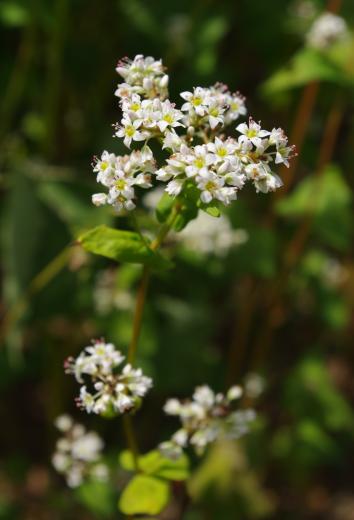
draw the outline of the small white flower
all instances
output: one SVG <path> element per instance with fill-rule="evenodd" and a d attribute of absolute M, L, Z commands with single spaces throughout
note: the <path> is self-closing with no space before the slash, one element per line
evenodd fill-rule
<path fill-rule="evenodd" d="M 59 439 L 56 444 L 56 450 L 52 457 L 52 463 L 55 469 L 65 477 L 68 485 L 74 488 L 82 484 L 86 478 L 92 478 L 103 479 L 108 477 L 108 469 L 106 465 L 100 461 L 104 444 L 101 438 L 94 432 L 87 432 L 83 426 L 74 422 L 70 416 L 65 415 L 57 418 L 55 423 L 60 431 L 63 431 L 62 425 L 65 426 L 64 436 Z"/>
<path fill-rule="evenodd" d="M 118 137 L 122 137 L 125 145 L 130 148 L 132 141 L 141 141 L 146 140 L 148 136 L 147 132 L 138 131 L 142 121 L 138 120 L 132 121 L 127 115 L 121 122 L 121 126 L 118 129 L 115 134 Z"/>
<path fill-rule="evenodd" d="M 348 34 L 347 24 L 343 18 L 330 12 L 325 12 L 317 18 L 314 22 L 307 35 L 307 44 L 312 47 L 322 50 L 324 50 L 337 41 L 345 38 Z"/>
<path fill-rule="evenodd" d="M 243 391 L 242 387 L 238 386 L 235 385 L 230 388 L 227 393 L 227 397 L 230 401 L 238 399 L 242 396 L 243 392 Z"/>
<path fill-rule="evenodd" d="M 184 181 L 183 179 L 176 179 L 169 182 L 166 188 L 166 191 L 169 195 L 174 196 L 175 196 L 179 195 L 182 190 L 183 185 Z"/>
<path fill-rule="evenodd" d="M 248 125 L 245 123 L 240 124 L 235 128 L 242 134 L 243 134 L 240 138 L 241 143 L 244 140 L 249 141 L 255 145 L 259 145 L 262 138 L 269 136 L 270 132 L 262 129 L 261 126 L 254 121 L 250 117 Z"/>
<path fill-rule="evenodd" d="M 218 176 L 214 173 L 210 171 L 206 171 L 197 176 L 197 186 L 201 191 L 200 199 L 206 204 L 211 202 L 213 198 L 219 198 L 219 191 L 223 186 L 225 182 L 223 178 Z"/>
<path fill-rule="evenodd" d="M 186 91 L 181 93 L 180 96 L 187 102 L 182 105 L 181 110 L 184 111 L 194 111 L 199 116 L 204 116 L 206 113 L 206 106 L 208 103 L 208 91 L 200 87 L 195 87 L 193 93 Z"/>
<path fill-rule="evenodd" d="M 178 415 L 180 412 L 181 408 L 181 404 L 179 400 L 178 399 L 170 398 L 165 404 L 163 409 L 165 412 L 166 413 L 170 415 Z"/>
<path fill-rule="evenodd" d="M 215 394 L 208 386 L 204 385 L 196 388 L 191 400 L 181 402 L 175 399 L 168 400 L 164 408 L 165 412 L 179 417 L 182 427 L 176 431 L 170 440 L 159 445 L 159 449 L 166 457 L 177 458 L 182 454 L 182 449 L 191 444 L 198 456 L 202 454 L 207 446 L 218 439 L 226 438 L 237 439 L 248 431 L 249 423 L 255 419 L 255 414 L 253 410 L 234 411 L 234 401 L 240 397 L 242 391 L 240 387 L 231 387 L 225 397 L 222 393 Z"/>
<path fill-rule="evenodd" d="M 73 423 L 72 419 L 68 414 L 64 414 L 56 418 L 54 425 L 60 430 L 60 431 L 65 432 L 69 430 L 72 427 Z"/>
<path fill-rule="evenodd" d="M 96 206 L 101 206 L 106 204 L 108 199 L 107 194 L 103 193 L 92 194 L 92 203 Z"/>
<path fill-rule="evenodd" d="M 182 143 L 183 145 L 183 140 L 177 135 L 175 131 L 168 131 L 168 129 L 165 133 L 165 136 L 163 140 L 163 144 L 162 148 L 165 149 L 169 149 L 173 152 L 177 152 L 180 150 Z"/>

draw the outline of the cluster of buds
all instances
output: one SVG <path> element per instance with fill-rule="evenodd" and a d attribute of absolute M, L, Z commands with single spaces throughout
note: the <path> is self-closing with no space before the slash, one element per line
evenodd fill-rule
<path fill-rule="evenodd" d="M 168 89 L 169 77 L 165 73 L 165 69 L 161 60 L 156 60 L 152 57 L 145 57 L 142 55 L 138 55 L 132 60 L 126 57 L 119 61 L 116 68 L 117 73 L 123 78 L 125 82 L 118 85 L 115 95 L 121 98 L 129 98 L 133 93 L 137 93 L 147 98 L 153 98 L 158 97 L 164 100 L 168 95 Z"/>
<path fill-rule="evenodd" d="M 193 183 L 199 191 L 201 201 L 208 205 L 213 199 L 225 205 L 236 199 L 237 193 L 249 179 L 253 182 L 257 191 L 265 192 L 274 191 L 282 185 L 280 178 L 272 171 L 272 163 L 289 165 L 289 160 L 294 154 L 294 147 L 288 145 L 287 137 L 281 129 L 265 130 L 250 118 L 248 124 L 244 123 L 237 126 L 237 131 L 241 134 L 238 138 L 228 137 L 223 133 L 226 127 L 246 113 L 244 98 L 238 93 L 231 93 L 225 85 L 220 84 L 207 88 L 197 87 L 191 92 L 182 92 L 183 104 L 179 110 L 167 97 L 168 77 L 160 60 L 138 55 L 133 61 L 125 60 L 118 65 L 117 71 L 126 81 L 119 85 L 116 94 L 119 98 L 123 116 L 120 122 L 116 124 L 116 136 L 123 139 L 125 146 L 130 147 L 134 141 L 143 143 L 140 152 L 134 151 L 129 155 L 118 157 L 105 151 L 100 160 L 96 160 L 94 167 L 98 182 L 108 188 L 108 194 L 100 193 L 93 195 L 95 205 L 110 204 L 118 211 L 135 209 L 135 186 L 146 188 L 152 187 L 151 179 L 152 173 L 158 181 L 167 182 L 166 191 L 172 196 L 177 197 L 188 183 Z M 147 143 L 154 138 L 168 154 L 165 165 L 159 168 Z"/>
<path fill-rule="evenodd" d="M 242 396 L 242 389 L 238 386 L 234 386 L 229 389 L 226 395 L 220 393 L 215 394 L 208 386 L 204 385 L 196 388 L 191 400 L 181 401 L 174 398 L 167 401 L 164 408 L 165 412 L 170 415 L 178 416 L 183 426 L 172 437 L 170 441 L 163 442 L 159 446 L 160 451 L 169 458 L 178 458 L 188 445 L 192 446 L 197 454 L 201 455 L 209 444 L 222 438 L 237 439 L 248 432 L 249 423 L 255 419 L 255 413 L 252 409 L 234 410 L 234 402 Z"/>
<path fill-rule="evenodd" d="M 88 413 L 93 413 L 105 416 L 111 416 L 128 412 L 133 412 L 141 406 L 141 400 L 152 386 L 152 379 L 142 374 L 142 369 L 135 369 L 128 363 L 122 369 L 120 366 L 125 358 L 111 343 L 106 344 L 103 340 L 94 340 L 92 346 L 87 346 L 76 359 L 68 358 L 65 363 L 65 371 L 69 374 L 73 374 L 78 382 L 82 384 L 85 377 L 89 379 L 92 387 L 89 392 L 86 385 L 81 386 L 80 395 L 77 399 L 77 405 Z"/>
<path fill-rule="evenodd" d="M 207 129 L 210 127 L 213 131 L 219 126 L 223 127 L 238 119 L 240 115 L 245 115 L 247 112 L 245 104 L 245 98 L 238 92 L 232 93 L 228 90 L 227 86 L 221 83 L 218 83 L 208 88 L 197 87 L 193 89 L 193 92 L 186 91 L 179 94 L 185 101 L 180 110 L 185 113 L 183 122 L 187 128 L 191 129 L 189 133 L 193 133 L 197 128 L 203 127 Z"/>
<path fill-rule="evenodd" d="M 102 450 L 104 446 L 103 442 L 97 433 L 91 431 L 87 432 L 81 424 L 75 423 L 69 415 L 63 415 L 56 418 L 55 425 L 63 435 L 56 443 L 56 450 L 52 458 L 52 463 L 54 467 L 59 473 L 64 475 L 68 485 L 73 488 L 80 486 L 86 478 L 91 478 L 105 481 L 108 477 L 108 468 L 104 463 L 100 462 Z"/>
<path fill-rule="evenodd" d="M 328 48 L 333 44 L 345 38 L 348 34 L 347 24 L 343 18 L 330 12 L 325 12 L 314 21 L 307 35 L 307 43 L 309 46 L 320 50 L 324 50 Z"/>

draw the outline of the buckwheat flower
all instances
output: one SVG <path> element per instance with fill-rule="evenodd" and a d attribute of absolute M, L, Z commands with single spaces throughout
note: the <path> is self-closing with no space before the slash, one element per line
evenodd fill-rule
<path fill-rule="evenodd" d="M 148 136 L 147 132 L 142 131 L 138 130 L 141 125 L 141 120 L 132 121 L 129 116 L 126 115 L 126 117 L 122 119 L 121 124 L 116 131 L 115 134 L 118 137 L 122 137 L 125 145 L 130 148 L 132 141 L 142 141 L 147 140 Z"/>
<path fill-rule="evenodd" d="M 107 344 L 102 340 L 95 340 L 92 345 L 85 348 L 76 359 L 70 357 L 65 364 L 66 373 L 73 374 L 79 383 L 88 382 L 81 386 L 77 404 L 88 413 L 93 413 L 101 415 L 109 415 L 135 411 L 140 406 L 141 400 L 152 386 L 152 380 L 143 374 L 141 369 L 135 369 L 129 363 L 122 368 L 120 368 L 125 358 L 112 344 Z"/>
<path fill-rule="evenodd" d="M 234 139 L 230 138 L 224 141 L 217 137 L 216 136 L 214 141 L 207 144 L 207 149 L 212 155 L 213 160 L 218 163 L 226 161 L 233 161 L 235 157 L 235 152 L 237 149 L 237 144 Z"/>
<path fill-rule="evenodd" d="M 180 95 L 186 102 L 182 105 L 181 109 L 182 111 L 195 112 L 199 116 L 205 116 L 206 112 L 209 101 L 209 94 L 207 90 L 200 87 L 196 87 L 192 92 L 184 91 Z"/>
<path fill-rule="evenodd" d="M 63 474 L 69 486 L 74 488 L 79 486 L 88 478 L 92 478 L 104 481 L 108 479 L 108 468 L 101 460 L 104 445 L 102 440 L 97 433 L 91 431 L 87 432 L 81 424 L 75 423 L 69 415 L 57 417 L 55 424 L 60 431 L 65 435 L 59 439 L 56 444 L 56 450 L 52 458 L 52 463 L 54 467 L 59 473 Z"/>
<path fill-rule="evenodd" d="M 213 102 L 215 103 L 210 104 L 207 109 L 207 114 L 209 123 L 212 130 L 214 130 L 219 124 L 223 126 L 224 122 L 224 119 L 223 114 L 226 108 L 220 107 L 217 103 Z"/>
<path fill-rule="evenodd" d="M 185 170 L 187 177 L 192 177 L 198 175 L 196 174 L 202 175 L 208 173 L 208 167 L 212 164 L 213 160 L 213 156 L 209 153 L 207 145 L 196 145 L 193 150 L 189 150 L 189 153 L 185 154 L 185 160 L 189 163 Z"/>
<path fill-rule="evenodd" d="M 324 50 L 328 48 L 333 44 L 338 41 L 346 38 L 348 34 L 347 24 L 343 18 L 330 12 L 326 12 L 321 15 L 315 20 L 308 33 L 306 39 L 309 46 L 320 50 Z"/>
<path fill-rule="evenodd" d="M 94 157 L 93 170 L 97 175 L 97 182 L 99 182 L 105 186 L 108 186 L 112 177 L 114 174 L 116 167 L 116 161 L 117 159 L 115 154 L 104 151 L 102 154 L 100 159 Z"/>
<path fill-rule="evenodd" d="M 183 179 L 176 179 L 171 181 L 167 184 L 166 191 L 168 194 L 175 197 L 181 193 L 183 187 L 184 181 Z"/>
<path fill-rule="evenodd" d="M 283 185 L 283 183 L 279 176 L 275 174 L 267 173 L 265 174 L 254 181 L 254 184 L 257 192 L 261 192 L 265 193 L 272 192 L 279 188 Z"/>
<path fill-rule="evenodd" d="M 101 206 L 107 204 L 108 200 L 108 198 L 107 194 L 103 193 L 92 194 L 92 202 L 96 207 Z"/>
<path fill-rule="evenodd" d="M 262 129 L 260 125 L 256 123 L 251 117 L 248 124 L 244 123 L 239 124 L 236 129 L 242 134 L 243 134 L 240 138 L 240 142 L 245 141 L 243 140 L 249 141 L 256 146 L 259 145 L 262 138 L 268 136 L 270 132 Z"/>
<path fill-rule="evenodd" d="M 120 97 L 128 97 L 124 95 L 127 92 L 138 93 L 150 98 L 157 96 L 164 100 L 168 93 L 167 90 L 169 79 L 164 70 L 164 67 L 161 60 L 156 60 L 152 57 L 145 57 L 142 55 L 137 55 L 132 61 L 127 58 L 122 59 L 118 64 L 116 70 L 118 74 L 122 76 L 125 81 L 124 86 L 118 85 L 116 95 Z"/>
<path fill-rule="evenodd" d="M 198 455 L 202 455 L 208 445 L 223 438 L 237 439 L 248 432 L 250 423 L 255 419 L 255 413 L 252 409 L 240 410 L 235 410 L 235 402 L 242 396 L 242 389 L 237 386 L 231 387 L 226 395 L 219 393 L 215 394 L 206 384 L 195 389 L 192 399 L 183 401 L 176 399 L 169 399 L 166 403 L 164 410 L 167 414 L 179 417 L 182 426 L 172 436 L 170 440 L 160 444 L 159 448 L 164 455 L 173 459 L 178 458 L 186 447 L 191 446 Z"/>
<path fill-rule="evenodd" d="M 179 151 L 184 141 L 183 140 L 175 131 L 171 131 L 167 130 L 163 139 L 163 144 L 162 148 L 172 150 L 170 151 L 175 152 Z"/>
<path fill-rule="evenodd" d="M 171 129 L 179 126 L 184 127 L 180 121 L 183 117 L 181 111 L 175 109 L 175 104 L 171 103 L 169 100 L 165 100 L 161 105 L 161 112 L 158 117 L 157 125 L 161 132 L 164 133 L 168 127 Z"/>
<path fill-rule="evenodd" d="M 238 92 L 234 94 L 226 94 L 226 103 L 228 108 L 224 114 L 224 121 L 226 125 L 230 124 L 236 120 L 241 116 L 246 116 L 247 110 L 245 104 L 245 97 L 240 94 Z"/>
<path fill-rule="evenodd" d="M 206 204 L 211 202 L 214 197 L 220 200 L 224 199 L 224 196 L 220 190 L 223 186 L 225 182 L 223 178 L 218 176 L 214 173 L 208 170 L 202 172 L 196 177 L 197 186 L 201 191 L 200 199 Z"/>

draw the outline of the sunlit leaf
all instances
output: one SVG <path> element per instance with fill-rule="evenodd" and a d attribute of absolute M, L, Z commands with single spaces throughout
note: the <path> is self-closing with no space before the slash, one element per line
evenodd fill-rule
<path fill-rule="evenodd" d="M 110 228 L 106 226 L 98 226 L 85 233 L 79 237 L 78 241 L 86 251 L 112 259 L 119 262 L 138 263 L 147 265 L 158 268 L 167 268 L 171 267 L 171 263 L 161 255 L 152 251 L 138 233 Z"/>
<path fill-rule="evenodd" d="M 188 457 L 184 454 L 176 460 L 171 460 L 164 457 L 162 455 L 158 450 L 154 450 L 144 455 L 139 457 L 139 469 L 145 473 L 153 475 L 157 477 L 178 481 L 187 479 L 189 475 L 189 462 Z M 122 467 L 127 470 L 132 471 L 134 470 L 134 463 L 132 455 L 130 451 L 125 451 L 120 454 L 119 460 Z"/>
<path fill-rule="evenodd" d="M 125 515 L 146 514 L 154 515 L 160 513 L 166 506 L 169 500 L 170 493 L 169 490 L 169 484 L 165 481 L 151 476 L 143 475 L 138 475 L 133 477 L 122 493 L 119 502 L 119 508 Z"/>

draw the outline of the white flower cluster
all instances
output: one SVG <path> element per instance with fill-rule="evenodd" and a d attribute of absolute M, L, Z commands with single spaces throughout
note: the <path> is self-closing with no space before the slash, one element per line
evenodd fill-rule
<path fill-rule="evenodd" d="M 76 359 L 70 357 L 65 363 L 66 373 L 73 374 L 79 383 L 84 383 L 84 376 L 89 377 L 93 386 L 93 392 L 88 391 L 86 385 L 81 386 L 80 395 L 77 399 L 77 405 L 88 412 L 103 415 L 111 415 L 134 411 L 140 406 L 141 400 L 152 386 L 151 378 L 144 376 L 141 369 L 134 369 L 130 364 L 126 364 L 122 370 L 116 370 L 125 358 L 111 343 L 106 344 L 103 340 L 95 340 L 92 346 L 87 346 Z"/>
<path fill-rule="evenodd" d="M 170 181 L 165 190 L 171 195 L 176 196 L 181 192 L 186 182 L 192 181 L 200 191 L 200 200 L 207 204 L 214 199 L 228 205 L 231 201 L 236 199 L 238 191 L 243 188 L 247 180 L 252 181 L 257 191 L 265 192 L 274 191 L 282 185 L 282 181 L 271 169 L 271 163 L 289 165 L 289 159 L 293 154 L 294 148 L 288 145 L 287 137 L 281 129 L 274 129 L 270 132 L 261 128 L 259 124 L 250 119 L 248 124 L 244 123 L 238 125 L 237 129 L 241 134 L 237 140 L 230 137 L 224 141 L 217 136 L 213 141 L 190 148 L 182 143 L 178 152 L 172 155 L 167 161 L 167 165 L 158 170 L 156 174 L 158 180 Z"/>
<path fill-rule="evenodd" d="M 282 185 L 281 180 L 271 169 L 271 163 L 288 165 L 288 159 L 293 155 L 293 147 L 288 146 L 287 138 L 281 129 L 274 129 L 270 132 L 263 129 L 251 119 L 237 128 L 241 135 L 236 139 L 223 135 L 224 128 L 246 113 L 244 98 L 238 93 L 231 93 L 225 85 L 219 83 L 209 88 L 195 87 L 192 92 L 182 92 L 183 104 L 180 110 L 167 98 L 168 77 L 160 60 L 139 55 L 131 61 L 126 59 L 120 62 L 116 70 L 126 81 L 118 86 L 115 94 L 119 97 L 123 116 L 120 122 L 116 124 L 116 136 L 122 139 L 128 148 L 135 142 L 144 142 L 141 150 L 122 157 L 106 152 L 94 164 L 94 171 L 97 175 L 97 181 L 108 189 L 108 193 L 98 193 L 92 196 L 95 205 L 110 204 L 118 211 L 135 209 L 135 186 L 150 189 L 152 173 L 160 181 L 169 181 L 166 190 L 171 196 L 178 196 L 187 182 L 194 183 L 200 193 L 200 200 L 207 204 L 214 199 L 226 205 L 236 198 L 236 194 L 244 185 L 247 180 L 251 180 L 258 191 L 266 192 L 273 191 Z M 158 168 L 152 152 L 147 143 L 152 138 L 156 139 L 168 154 L 165 166 Z"/>
<path fill-rule="evenodd" d="M 240 115 L 245 115 L 247 112 L 245 104 L 245 98 L 238 92 L 233 94 L 228 90 L 227 86 L 221 83 L 218 83 L 209 88 L 195 87 L 192 92 L 187 91 L 180 94 L 185 101 L 181 108 L 185 115 L 183 121 L 187 128 L 209 127 L 213 130 L 219 125 L 224 126 L 229 124 L 238 119 Z"/>
<path fill-rule="evenodd" d="M 97 207 L 108 203 L 112 205 L 118 213 L 121 209 L 131 210 L 135 208 L 134 197 L 135 199 L 135 192 L 134 187 L 138 186 L 145 189 L 151 187 L 151 173 L 155 171 L 155 163 L 152 152 L 147 145 L 141 151 L 135 150 L 129 155 L 120 156 L 104 151 L 100 159 L 96 158 L 93 165 L 94 172 L 97 173 L 97 182 L 101 183 L 104 187 L 108 188 L 108 194 L 104 193 L 93 194 L 92 201 Z"/>
<path fill-rule="evenodd" d="M 324 50 L 331 46 L 334 43 L 344 38 L 348 35 L 348 29 L 345 20 L 339 16 L 329 12 L 325 12 L 314 21 L 306 37 L 308 45 L 317 49 Z"/>
<path fill-rule="evenodd" d="M 55 422 L 56 427 L 64 434 L 56 443 L 56 450 L 52 458 L 52 464 L 57 471 L 65 476 L 68 485 L 73 488 L 81 485 L 85 478 L 92 478 L 104 481 L 108 479 L 108 468 L 104 463 L 100 462 L 102 450 L 104 446 L 103 442 L 97 433 L 91 431 L 87 432 L 81 424 L 75 423 L 69 415 L 62 415 L 57 418 Z"/>
<path fill-rule="evenodd" d="M 176 234 L 176 240 L 189 250 L 202 254 L 212 254 L 220 257 L 224 257 L 232 247 L 235 247 L 244 243 L 248 240 L 248 233 L 243 229 L 233 229 L 228 218 L 222 214 L 219 218 L 211 219 L 209 215 L 204 212 L 200 212 L 195 220 L 190 222 L 180 233 Z"/>
<path fill-rule="evenodd" d="M 132 60 L 126 57 L 119 61 L 116 68 L 117 73 L 126 81 L 118 85 L 115 95 L 121 98 L 129 98 L 134 93 L 140 94 L 147 98 L 153 98 L 158 97 L 164 100 L 168 95 L 168 88 L 169 79 L 161 60 L 156 60 L 152 57 L 145 57 L 142 55 L 138 55 Z"/>
<path fill-rule="evenodd" d="M 234 410 L 234 402 L 242 396 L 242 387 L 234 386 L 229 389 L 226 395 L 220 393 L 215 394 L 208 386 L 204 385 L 196 388 L 191 400 L 181 401 L 177 399 L 169 399 L 164 406 L 164 411 L 170 415 L 178 416 L 182 424 L 182 428 L 177 431 L 170 440 L 159 445 L 160 451 L 169 458 L 178 458 L 182 453 L 183 449 L 189 445 L 193 447 L 197 454 L 201 455 L 209 444 L 221 438 L 238 439 L 247 432 L 249 423 L 255 419 L 255 413 L 252 409 Z"/>

